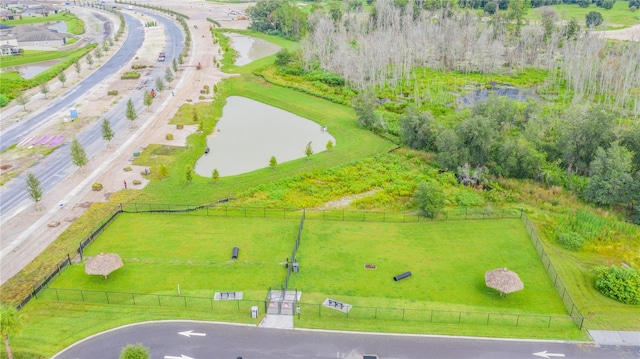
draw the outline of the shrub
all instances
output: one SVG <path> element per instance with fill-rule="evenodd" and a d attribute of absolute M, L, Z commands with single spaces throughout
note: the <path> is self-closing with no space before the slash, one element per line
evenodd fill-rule
<path fill-rule="evenodd" d="M 166 135 L 166 139 L 169 140 L 173 140 L 174 138 L 173 134 L 169 133 L 167 134 Z"/>
<path fill-rule="evenodd" d="M 205 96 L 201 95 L 199 96 L 199 100 L 204 100 L 205 98 Z"/>
<path fill-rule="evenodd" d="M 339 75 L 332 73 L 319 70 L 316 70 L 305 75 L 305 79 L 312 81 L 318 81 L 325 84 L 332 86 L 344 86 L 345 82 L 344 78 Z"/>
<path fill-rule="evenodd" d="M 176 129 L 183 129 L 184 127 L 184 125 L 182 124 L 177 124 L 176 127 Z"/>
<path fill-rule="evenodd" d="M 0 94 L 0 107 L 4 107 L 5 106 L 9 103 L 9 99 L 6 95 L 2 94 Z"/>
<path fill-rule="evenodd" d="M 594 269 L 596 273 L 595 288 L 604 295 L 611 298 L 626 304 L 640 305 L 640 275 L 634 268 L 620 267 L 613 265 L 610 267 L 601 266 Z"/>
<path fill-rule="evenodd" d="M 92 186 L 92 191 L 101 191 L 103 189 L 103 185 L 100 183 L 94 183 Z"/>
<path fill-rule="evenodd" d="M 110 96 L 117 96 L 118 94 L 118 90 L 108 90 L 107 94 Z"/>
<path fill-rule="evenodd" d="M 130 167 L 126 167 L 125 166 L 124 171 L 128 172 L 132 171 L 132 168 Z"/>
<path fill-rule="evenodd" d="M 568 232 L 566 233 L 560 233 L 558 236 L 558 240 L 562 246 L 568 249 L 573 250 L 579 250 L 583 246 L 585 242 L 585 238 L 579 234 L 574 232 Z"/>
<path fill-rule="evenodd" d="M 130 72 L 126 72 L 121 75 L 121 79 L 137 79 L 140 77 L 140 73 L 135 71 L 128 71 Z"/>
<path fill-rule="evenodd" d="M 187 98 L 186 101 L 187 102 L 192 102 L 192 99 L 191 98 Z"/>
<path fill-rule="evenodd" d="M 133 185 L 141 185 L 142 183 L 142 181 L 137 179 L 136 179 L 132 181 Z"/>
<path fill-rule="evenodd" d="M 144 69 L 148 67 L 147 65 L 141 64 L 134 64 L 130 67 L 133 69 Z"/>

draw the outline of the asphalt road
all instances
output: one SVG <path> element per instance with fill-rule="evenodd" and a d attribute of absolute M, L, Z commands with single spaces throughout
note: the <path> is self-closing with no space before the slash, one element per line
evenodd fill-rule
<path fill-rule="evenodd" d="M 124 14 L 129 31 L 128 35 L 119 51 L 93 73 L 78 85 L 50 104 L 48 108 L 37 115 L 10 128 L 0 134 L 0 151 L 13 144 L 18 143 L 28 136 L 39 126 L 61 111 L 68 112 L 74 105 L 77 98 L 91 89 L 130 61 L 144 41 L 144 30 L 141 23 L 130 15 Z M 141 112 L 144 106 L 142 102 L 144 91 L 155 87 L 155 77 L 164 77 L 165 67 L 171 65 L 171 60 L 177 57 L 183 47 L 184 37 L 179 27 L 169 19 L 149 12 L 139 11 L 155 19 L 165 27 L 167 60 L 163 66 L 155 66 L 151 73 L 143 80 L 135 93 L 131 97 L 135 104 L 137 113 Z M 129 121 L 125 116 L 126 101 L 122 101 L 109 110 L 103 117 L 99 118 L 77 135 L 77 138 L 84 148 L 89 159 L 107 146 L 107 142 L 101 137 L 101 122 L 107 117 L 116 136 L 124 136 L 128 131 Z M 77 170 L 70 158 L 70 138 L 44 160 L 29 169 L 40 181 L 45 194 Z M 3 222 L 32 204 L 25 189 L 26 172 L 6 183 L 0 190 L 0 216 Z"/>
<path fill-rule="evenodd" d="M 78 343 L 53 357 L 53 359 L 98 359 L 117 358 L 122 348 L 128 344 L 141 343 L 150 349 L 151 359 L 234 359 L 238 357 L 245 359 L 327 359 L 331 358 L 362 359 L 364 355 L 376 355 L 381 359 L 534 359 L 538 358 L 595 359 L 625 359 L 636 358 L 637 348 L 631 347 L 597 346 L 585 343 L 530 341 L 403 335 L 393 335 L 258 328 L 254 326 L 176 321 L 147 323 L 124 327 L 100 334 Z M 192 331 L 189 337 L 178 333 Z"/>

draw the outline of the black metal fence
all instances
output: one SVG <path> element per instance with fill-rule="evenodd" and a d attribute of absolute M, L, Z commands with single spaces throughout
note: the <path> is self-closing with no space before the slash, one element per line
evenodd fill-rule
<path fill-rule="evenodd" d="M 575 328 L 575 323 L 567 316 L 542 315 L 526 314 L 513 314 L 482 312 L 452 311 L 421 309 L 393 308 L 354 306 L 347 312 L 330 308 L 320 304 L 313 304 L 298 302 L 302 315 L 307 316 L 311 315 L 324 318 L 367 320 L 383 320 L 428 323 L 478 325 L 489 325 L 523 327 L 558 328 Z"/>
<path fill-rule="evenodd" d="M 236 311 L 239 312 L 245 311 L 248 315 L 252 306 L 264 305 L 265 302 L 261 300 L 216 300 L 212 297 L 202 297 L 175 295 L 103 291 L 71 289 L 49 288 L 44 288 L 38 296 L 48 300 L 66 302 L 78 302 L 102 304 L 145 306 L 184 308 L 230 312 Z"/>
<path fill-rule="evenodd" d="M 555 288 L 574 323 L 581 329 L 583 328 L 585 317 L 581 314 L 567 290 L 567 286 L 561 280 L 557 271 L 552 263 L 550 258 L 547 254 L 535 228 L 526 215 L 523 212 L 522 220 L 526 227 L 529 237 L 532 242 L 541 261 Z"/>
<path fill-rule="evenodd" d="M 72 263 L 70 255 L 67 252 L 66 258 L 57 264 L 54 270 L 47 276 L 36 286 L 34 286 L 32 291 L 15 307 L 19 310 L 23 308 L 30 300 L 37 297 L 38 293 L 42 291 L 51 281 L 56 276 L 60 273 L 61 270 Z M 113 212 L 103 219 L 100 222 L 96 229 L 93 230 L 84 240 L 80 242 L 77 252 L 82 258 L 82 250 L 98 236 L 122 211 L 120 207 L 119 207 L 113 211 Z"/>
<path fill-rule="evenodd" d="M 227 205 L 228 199 L 210 205 L 202 206 L 167 204 L 151 204 L 137 203 L 121 204 L 122 210 L 129 213 L 169 213 L 193 215 L 257 218 L 291 218 L 300 216 L 304 210 L 307 219 L 313 220 L 317 219 L 326 220 L 372 222 L 407 223 L 417 222 L 455 220 L 514 218 L 521 217 L 522 209 L 458 209 L 441 211 L 432 218 L 425 217 L 416 212 L 392 212 L 360 211 L 284 208 L 254 207 L 240 207 Z"/>
<path fill-rule="evenodd" d="M 296 259 L 297 253 L 300 243 L 302 232 L 304 226 L 305 216 L 306 211 L 304 209 L 301 216 L 299 228 L 290 259 L 291 260 L 287 259 L 287 272 L 283 286 L 283 290 L 287 289 L 291 273 L 295 266 L 299 266 Z"/>

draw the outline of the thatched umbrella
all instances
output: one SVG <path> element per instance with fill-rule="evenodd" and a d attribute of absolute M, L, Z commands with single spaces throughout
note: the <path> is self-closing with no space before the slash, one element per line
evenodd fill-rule
<path fill-rule="evenodd" d="M 103 275 L 107 280 L 107 276 L 112 272 L 123 266 L 123 263 L 119 255 L 114 253 L 101 253 L 94 257 L 88 259 L 85 264 L 85 272 L 90 275 Z"/>
<path fill-rule="evenodd" d="M 517 273 L 511 271 L 506 268 L 500 268 L 485 272 L 485 282 L 488 287 L 498 290 L 503 295 L 524 289 L 524 285 Z"/>

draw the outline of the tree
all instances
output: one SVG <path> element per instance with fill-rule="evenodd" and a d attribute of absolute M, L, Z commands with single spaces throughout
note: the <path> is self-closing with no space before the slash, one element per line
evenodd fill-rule
<path fill-rule="evenodd" d="M 133 126 L 133 122 L 137 117 L 137 116 L 133 102 L 131 98 L 129 98 L 127 102 L 126 112 L 126 116 L 131 122 L 131 126 Z"/>
<path fill-rule="evenodd" d="M 289 63 L 293 61 L 293 53 L 288 50 L 288 49 L 284 48 L 282 49 L 276 53 L 276 59 L 274 62 L 275 65 L 280 66 L 285 66 L 289 64 Z"/>
<path fill-rule="evenodd" d="M 168 167 L 165 165 L 161 165 L 159 168 L 159 175 L 161 179 L 163 179 L 167 177 L 169 173 Z"/>
<path fill-rule="evenodd" d="M 62 84 L 64 88 L 65 83 L 67 79 L 66 74 L 64 72 L 60 72 L 58 75 L 58 79 Z"/>
<path fill-rule="evenodd" d="M 530 0 L 510 0 L 508 3 L 508 7 L 507 18 L 515 22 L 514 35 L 519 37 L 521 33 L 521 29 L 524 24 L 524 19 L 527 13 L 530 6 Z"/>
<path fill-rule="evenodd" d="M 30 198 L 34 200 L 36 209 L 38 209 L 38 204 L 42 198 L 43 194 L 43 190 L 41 184 L 39 180 L 33 173 L 29 172 L 27 175 L 26 186 L 28 187 L 26 188 Z"/>
<path fill-rule="evenodd" d="M 601 13 L 596 11 L 590 11 L 585 17 L 586 26 L 589 28 L 594 28 L 602 24 L 603 22 L 603 18 Z"/>
<path fill-rule="evenodd" d="M 138 343 L 134 345 L 133 344 L 129 344 L 123 348 L 120 354 L 119 359 L 150 359 L 149 349 L 141 344 L 142 343 Z"/>
<path fill-rule="evenodd" d="M 46 82 L 44 82 L 40 84 L 40 91 L 45 97 L 45 99 L 47 99 L 47 95 L 50 91 L 50 90 Z"/>
<path fill-rule="evenodd" d="M 311 141 L 306 145 L 305 152 L 306 157 L 307 155 L 307 160 L 309 160 L 310 156 L 314 153 L 312 147 L 312 143 Z"/>
<path fill-rule="evenodd" d="M 170 68 L 168 66 L 165 71 L 165 76 L 164 78 L 167 83 L 169 83 L 173 81 L 173 74 Z"/>
<path fill-rule="evenodd" d="M 191 184 L 193 180 L 193 169 L 191 166 L 187 165 L 186 167 L 185 165 L 185 177 L 187 184 Z"/>
<path fill-rule="evenodd" d="M 414 198 L 417 203 L 420 214 L 426 217 L 434 218 L 436 214 L 444 208 L 444 201 L 445 197 L 444 192 L 440 186 L 433 182 L 428 182 L 424 181 L 419 183 L 416 191 L 414 195 Z"/>
<path fill-rule="evenodd" d="M 494 15 L 496 12 L 498 7 L 496 2 L 494 1 L 487 1 L 483 9 L 484 12 L 490 15 Z"/>
<path fill-rule="evenodd" d="M 103 42 L 102 47 L 103 52 L 108 52 L 111 45 L 110 44 L 108 41 L 104 41 L 106 42 Z"/>
<path fill-rule="evenodd" d="M 441 168 L 451 170 L 455 169 L 468 161 L 468 149 L 464 147 L 461 141 L 455 131 L 451 129 L 447 129 L 437 136 L 436 142 L 437 154 L 436 159 Z"/>
<path fill-rule="evenodd" d="M 162 78 L 158 77 L 155 81 L 156 87 L 158 91 L 163 91 L 165 88 L 165 84 Z"/>
<path fill-rule="evenodd" d="M 575 18 L 572 18 L 567 25 L 565 29 L 565 36 L 569 39 L 575 40 L 580 30 L 580 26 Z"/>
<path fill-rule="evenodd" d="M 333 141 L 331 140 L 329 140 L 326 145 L 326 150 L 327 152 L 331 152 L 334 146 Z"/>
<path fill-rule="evenodd" d="M 403 143 L 407 146 L 414 149 L 420 150 L 424 149 L 433 150 L 434 146 L 433 141 L 435 136 L 432 133 L 433 121 L 430 113 L 420 113 L 415 107 L 411 106 L 406 110 L 405 115 L 401 117 L 399 121 L 401 134 Z"/>
<path fill-rule="evenodd" d="M 26 105 L 28 102 L 28 98 L 23 94 L 25 93 L 20 92 L 15 99 L 16 99 L 17 103 L 23 106 L 23 110 L 26 111 Z"/>
<path fill-rule="evenodd" d="M 151 105 L 153 101 L 153 97 L 149 91 L 145 91 L 144 95 L 143 96 L 143 101 L 144 105 L 148 107 L 151 106 Z"/>
<path fill-rule="evenodd" d="M 105 118 L 102 123 L 101 130 L 102 138 L 106 140 L 109 144 L 115 135 L 111 127 L 110 122 L 107 118 Z"/>
<path fill-rule="evenodd" d="M 92 55 L 90 53 L 88 54 L 87 55 L 85 60 L 86 62 L 89 66 L 90 69 L 94 62 Z"/>
<path fill-rule="evenodd" d="M 88 159 L 85 150 L 77 139 L 78 138 L 74 138 L 71 145 L 71 156 L 73 164 L 81 168 L 88 163 Z"/>
<path fill-rule="evenodd" d="M 577 3 L 579 7 L 584 8 L 588 8 L 592 2 L 591 0 L 576 0 L 575 2 Z"/>
<path fill-rule="evenodd" d="M 354 109 L 358 118 L 357 122 L 361 126 L 365 128 L 371 129 L 377 126 L 380 122 L 377 115 L 375 111 L 377 104 L 375 97 L 372 90 L 367 90 L 362 92 L 357 96 L 353 100 Z"/>
<path fill-rule="evenodd" d="M 95 57 L 98 61 L 98 63 L 103 56 L 103 53 L 100 47 L 97 47 L 94 52 L 94 55 Z"/>
<path fill-rule="evenodd" d="M 561 121 L 560 134 L 558 141 L 558 145 L 562 152 L 562 159 L 567 168 L 567 173 L 575 172 L 579 174 L 588 174 L 589 166 L 594 157 L 598 147 L 607 148 L 614 138 L 614 130 L 617 114 L 605 108 L 593 106 L 587 109 L 581 108 L 577 108 L 571 109 L 565 113 Z"/>
<path fill-rule="evenodd" d="M 496 146 L 492 159 L 495 164 L 492 168 L 492 172 L 501 176 L 517 178 L 527 178 L 534 179 L 538 178 L 542 170 L 545 160 L 544 155 L 536 150 L 533 144 L 523 138 L 510 138 Z"/>
<path fill-rule="evenodd" d="M 80 63 L 76 60 L 74 63 L 74 68 L 77 74 L 79 75 L 81 71 L 81 67 Z"/>
<path fill-rule="evenodd" d="M 10 345 L 10 336 L 19 335 L 21 331 L 22 327 L 22 318 L 15 307 L 0 303 L 0 332 L 2 335 L 5 345 L 7 356 L 9 359 L 13 359 L 12 351 Z"/>
<path fill-rule="evenodd" d="M 462 144 L 468 151 L 468 161 L 475 165 L 482 165 L 487 163 L 490 157 L 490 149 L 498 135 L 497 129 L 493 120 L 483 116 L 475 116 L 461 122 L 456 129 L 456 133 Z"/>
<path fill-rule="evenodd" d="M 212 174 L 212 178 L 215 184 L 216 183 L 219 181 L 220 175 L 218 170 L 217 169 L 213 169 Z"/>
<path fill-rule="evenodd" d="M 632 168 L 632 154 L 625 148 L 620 146 L 614 142 L 610 148 L 606 150 L 600 147 L 597 149 L 595 157 L 590 166 L 590 173 L 589 182 L 585 190 L 584 194 L 587 199 L 597 204 L 606 205 L 612 205 L 625 202 L 630 202 L 633 198 L 633 194 L 640 190 L 640 186 L 634 179 L 631 172 Z"/>
<path fill-rule="evenodd" d="M 271 156 L 269 163 L 269 166 L 273 169 L 275 169 L 277 165 L 278 164 L 275 156 Z"/>
<path fill-rule="evenodd" d="M 177 61 L 175 57 L 172 61 L 172 67 L 174 72 L 177 73 L 178 69 Z"/>

